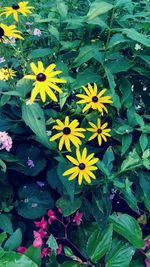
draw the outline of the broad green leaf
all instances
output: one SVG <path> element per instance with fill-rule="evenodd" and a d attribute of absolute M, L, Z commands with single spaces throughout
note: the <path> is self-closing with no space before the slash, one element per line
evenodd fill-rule
<path fill-rule="evenodd" d="M 95 45 L 88 45 L 83 47 L 82 48 L 81 46 L 80 51 L 78 55 L 75 59 L 73 63 L 73 67 L 78 67 L 84 63 L 88 61 L 96 55 L 96 53 L 99 49 L 99 47 Z"/>
<path fill-rule="evenodd" d="M 7 252 L 3 255 L 4 256 L 0 258 L 0 267 L 19 267 L 17 266 L 24 267 L 37 267 L 39 266 L 26 256 L 25 255 L 13 252 Z"/>
<path fill-rule="evenodd" d="M 1 214 L 0 215 L 0 229 L 10 234 L 11 234 L 13 233 L 13 229 L 12 224 L 10 219 L 7 215 Z"/>
<path fill-rule="evenodd" d="M 111 249 L 107 255 L 106 258 L 106 267 L 129 267 L 129 264 L 135 252 L 134 248 L 128 243 L 117 239 L 114 239 L 112 243 L 112 245 Z"/>
<path fill-rule="evenodd" d="M 109 49 L 121 43 L 126 42 L 127 42 L 127 39 L 121 34 L 116 33 L 116 34 L 113 35 L 109 42 L 108 47 Z"/>
<path fill-rule="evenodd" d="M 120 87 L 119 88 L 122 94 L 121 101 L 121 105 L 122 105 L 129 109 L 133 104 L 133 95 L 131 83 L 126 79 L 122 79 L 120 83 Z"/>
<path fill-rule="evenodd" d="M 2 171 L 5 172 L 6 172 L 7 168 L 7 167 L 3 160 L 0 159 L 0 166 Z"/>
<path fill-rule="evenodd" d="M 97 1 L 95 1 L 90 5 L 90 9 L 87 15 L 88 20 L 91 20 L 97 17 L 98 16 L 102 15 L 102 14 L 106 13 L 113 8 L 113 5 L 108 3 L 108 2 L 96 0 Z"/>
<path fill-rule="evenodd" d="M 7 240 L 4 245 L 4 249 L 8 251 L 16 250 L 21 244 L 22 242 L 22 233 L 19 227 Z"/>
<path fill-rule="evenodd" d="M 112 163 L 115 159 L 114 153 L 111 147 L 108 147 L 108 148 L 105 153 L 103 157 L 102 161 L 105 165 L 108 171 L 111 172 L 111 171 L 113 167 L 113 163 Z"/>
<path fill-rule="evenodd" d="M 6 232 L 2 232 L 1 234 L 0 232 L 0 245 L 4 242 L 7 237 L 7 236 Z"/>
<path fill-rule="evenodd" d="M 97 230 L 93 233 L 91 235 L 88 240 L 87 245 L 87 251 L 88 255 L 92 261 L 96 263 L 99 260 L 107 253 L 110 248 L 112 240 L 112 231 L 113 233 L 112 225 L 110 225 L 106 227 L 105 230 L 100 232 L 101 231 Z"/>
<path fill-rule="evenodd" d="M 29 54 L 29 58 L 33 59 L 45 57 L 52 54 L 53 53 L 51 49 L 47 48 L 38 48 L 40 49 L 31 50 L 33 51 Z"/>
<path fill-rule="evenodd" d="M 54 236 L 51 234 L 48 239 L 46 243 L 51 250 L 55 253 L 56 253 L 58 246 L 57 242 Z"/>
<path fill-rule="evenodd" d="M 49 139 L 48 141 L 48 136 L 46 135 L 46 131 L 45 118 L 43 110 L 41 108 L 38 103 L 33 103 L 32 105 L 28 105 L 24 104 L 22 106 L 22 117 L 25 122 L 30 128 L 37 136 L 40 142 L 44 144 L 45 146 L 49 148 L 53 148 L 53 146 L 52 142 L 50 143 Z"/>
<path fill-rule="evenodd" d="M 21 79 L 17 82 L 16 87 L 16 91 L 20 93 L 21 95 L 21 96 L 25 97 L 31 90 L 33 86 L 33 81 L 26 79 L 22 78 L 24 79 Z"/>
<path fill-rule="evenodd" d="M 81 198 L 77 197 L 79 198 L 75 198 L 73 202 L 70 201 L 69 198 L 65 197 L 61 197 L 61 198 L 57 200 L 56 205 L 57 207 L 62 209 L 62 214 L 63 212 L 64 216 L 68 216 L 72 214 L 77 210 L 79 209 L 82 203 L 82 202 Z"/>
<path fill-rule="evenodd" d="M 57 9 L 59 13 L 62 18 L 66 18 L 67 16 L 68 11 L 68 7 L 65 2 L 66 1 L 61 0 L 57 0 Z"/>
<path fill-rule="evenodd" d="M 142 152 L 144 152 L 148 145 L 148 138 L 146 134 L 142 133 L 139 140 L 140 141 L 140 145 L 142 150 Z"/>
<path fill-rule="evenodd" d="M 126 34 L 127 37 L 137 42 L 142 44 L 147 47 L 150 47 L 150 38 L 147 36 L 143 34 L 138 32 L 134 29 L 133 28 L 129 29 L 126 29 L 126 28 L 122 30 L 123 34 Z"/>
<path fill-rule="evenodd" d="M 140 158 L 135 149 L 129 153 L 127 157 L 123 162 L 121 166 L 121 171 L 129 170 L 127 169 L 133 166 L 134 167 L 135 167 L 139 165 L 141 161 Z"/>
<path fill-rule="evenodd" d="M 48 209 L 52 209 L 54 205 L 54 203 L 50 193 L 46 190 L 43 190 L 39 188 L 36 184 L 26 184 L 19 189 L 18 193 L 20 200 L 19 204 L 17 207 L 18 214 L 25 218 L 30 219 L 35 219 L 40 217 L 44 215 Z"/>
<path fill-rule="evenodd" d="M 122 136 L 122 141 L 121 156 L 123 156 L 124 155 L 130 146 L 132 141 L 132 134 L 130 133 L 128 134 L 126 134 Z"/>
<path fill-rule="evenodd" d="M 29 246 L 31 247 L 28 247 L 27 252 L 26 250 L 25 255 L 33 261 L 39 266 L 41 266 L 41 248 L 34 248 L 33 246 Z"/>
<path fill-rule="evenodd" d="M 149 65 L 150 65 L 150 56 L 146 55 L 138 55 L 139 59 L 140 58 Z"/>
<path fill-rule="evenodd" d="M 115 231 L 129 241 L 135 248 L 139 248 L 143 247 L 145 243 L 143 239 L 142 238 L 142 232 L 140 227 L 137 221 L 132 217 L 126 214 L 118 214 L 118 215 L 114 213 L 109 217 L 109 221 L 113 224 L 113 227 L 114 231 Z"/>
<path fill-rule="evenodd" d="M 106 166 L 102 161 L 98 161 L 96 164 L 100 171 L 107 176 L 111 175 L 110 174 L 110 171 L 108 170 Z"/>
<path fill-rule="evenodd" d="M 139 182 L 142 189 L 144 193 L 150 201 L 150 179 L 149 175 L 145 172 L 141 172 L 143 171 L 139 172 Z"/>

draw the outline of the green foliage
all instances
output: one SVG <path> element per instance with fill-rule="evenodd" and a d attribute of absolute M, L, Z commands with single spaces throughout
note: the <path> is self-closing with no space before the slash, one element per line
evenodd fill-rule
<path fill-rule="evenodd" d="M 0 132 L 8 132 L 13 142 L 11 151 L 2 150 L 0 142 L 0 267 L 35 267 L 39 266 L 56 267 L 100 266 L 113 267 L 140 267 L 145 266 L 144 260 L 150 256 L 148 250 L 146 256 L 140 254 L 140 248 L 144 247 L 144 240 L 148 238 L 150 203 L 150 137 L 150 119 L 149 112 L 150 94 L 149 90 L 150 84 L 149 70 L 150 66 L 150 57 L 149 52 L 150 44 L 149 31 L 150 21 L 149 17 L 150 3 L 145 0 L 77 0 L 38 1 L 30 0 L 30 5 L 35 7 L 27 18 L 20 14 L 18 23 L 14 22 L 13 16 L 8 17 L 0 16 L 0 22 L 9 25 L 15 25 L 23 34 L 24 40 L 17 40 L 8 44 L 0 42 L 1 57 L 5 57 L 5 61 L 0 63 L 0 68 L 11 68 L 16 71 L 16 76 L 12 79 L 2 80 L 0 75 Z M 82 143 L 81 150 L 85 147 L 100 160 L 96 163 L 98 170 L 94 171 L 97 180 L 92 179 L 91 185 L 84 182 L 79 187 L 76 178 L 70 182 L 63 172 L 72 167 L 65 155 L 75 156 L 75 146 L 71 147 L 71 153 L 64 148 L 60 152 L 58 148 L 58 139 L 53 142 L 49 140 L 52 135 L 58 132 L 53 126 L 57 118 L 63 121 L 67 115 L 72 120 L 77 119 L 80 123 L 80 127 L 87 129 L 90 122 L 96 123 L 99 117 L 102 123 L 108 122 L 111 136 L 99 146 L 96 138 L 89 142 L 90 133 L 86 131 Z M 62 70 L 60 77 L 66 80 L 67 84 L 61 84 L 62 93 L 55 92 L 58 98 L 58 102 L 54 102 L 49 97 L 44 104 L 38 95 L 34 103 L 30 102 L 31 92 L 35 85 L 35 80 L 29 80 L 23 77 L 32 73 L 30 63 L 36 63 L 41 60 L 46 67 L 52 63 L 56 64 L 56 70 Z M 69 256 L 59 261 L 56 255 L 56 251 L 62 240 L 63 232 L 61 228 L 56 229 L 55 221 L 47 227 L 51 234 L 46 245 L 54 252 L 41 260 L 41 249 L 31 246 L 33 240 L 34 220 L 43 216 L 47 217 L 47 210 L 53 209 L 58 214 L 57 208 L 61 209 L 69 228 L 68 232 L 70 243 L 64 239 L 65 247 L 61 253 Z M 89 83 L 97 83 L 98 91 L 107 87 L 106 95 L 110 95 L 113 101 L 112 105 L 106 105 L 109 113 L 102 116 L 99 111 L 90 109 L 83 114 L 82 109 L 84 105 L 78 105 L 76 95 L 84 93 L 82 87 Z M 71 227 L 70 222 L 77 211 L 83 212 L 82 224 L 77 228 L 75 221 Z M 19 246 L 27 246 L 27 252 L 23 255 L 16 252 Z M 13 5 L 7 0 L 0 3 L 0 12 L 3 12 L 3 7 Z M 40 36 L 34 34 L 35 29 L 40 29 Z M 146 223 L 140 222 L 140 216 L 144 216 Z M 55 235 L 56 231 L 58 235 L 56 242 Z M 62 220 L 60 212 L 58 219 Z"/>

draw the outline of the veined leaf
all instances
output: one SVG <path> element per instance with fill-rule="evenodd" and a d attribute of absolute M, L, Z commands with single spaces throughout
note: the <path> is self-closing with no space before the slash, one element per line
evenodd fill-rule
<path fill-rule="evenodd" d="M 113 5 L 108 3 L 108 2 L 96 0 L 97 1 L 95 1 L 91 4 L 90 9 L 87 15 L 88 20 L 91 20 L 97 17 L 98 16 L 102 15 L 102 14 L 106 13 L 113 8 Z"/>

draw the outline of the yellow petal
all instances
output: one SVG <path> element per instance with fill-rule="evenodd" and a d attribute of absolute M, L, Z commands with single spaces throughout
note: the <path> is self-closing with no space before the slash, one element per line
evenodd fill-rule
<path fill-rule="evenodd" d="M 36 80 L 36 76 L 34 75 L 25 75 L 23 78 L 27 79 Z"/>
<path fill-rule="evenodd" d="M 107 122 L 105 123 L 101 126 L 101 128 L 102 130 L 106 128 L 108 124 Z"/>
<path fill-rule="evenodd" d="M 87 140 L 89 141 L 93 140 L 98 134 L 99 133 L 95 133 Z"/>
<path fill-rule="evenodd" d="M 82 158 L 83 164 L 85 162 L 87 155 L 87 150 L 86 146 L 83 150 L 82 154 Z"/>
<path fill-rule="evenodd" d="M 82 162 L 82 158 L 79 150 L 78 148 L 76 151 L 76 156 L 79 163 L 81 163 Z"/>
<path fill-rule="evenodd" d="M 102 143 L 102 139 L 100 133 L 98 136 L 98 141 L 100 147 Z"/>
<path fill-rule="evenodd" d="M 78 167 L 73 167 L 69 169 L 63 173 L 63 176 L 66 176 L 78 171 Z"/>
<path fill-rule="evenodd" d="M 65 119 L 65 124 L 64 122 L 66 128 L 67 127 L 69 126 L 69 116 L 66 116 Z"/>
<path fill-rule="evenodd" d="M 80 172 L 78 178 L 78 184 L 81 185 L 82 183 L 83 177 L 83 173 Z"/>
<path fill-rule="evenodd" d="M 37 75 L 39 72 L 39 71 L 35 64 L 34 63 L 30 63 L 30 66 L 33 72 Z"/>
<path fill-rule="evenodd" d="M 61 130 L 63 130 L 63 129 L 65 126 L 63 122 L 62 122 L 58 119 L 56 119 L 56 123 L 59 125 Z"/>
<path fill-rule="evenodd" d="M 57 102 L 58 100 L 56 96 L 53 92 L 48 86 L 46 89 L 45 87 L 45 90 L 48 95 L 53 101 Z"/>
<path fill-rule="evenodd" d="M 70 145 L 70 141 L 68 136 L 65 136 L 65 143 L 66 149 L 70 152 L 71 152 Z"/>
<path fill-rule="evenodd" d="M 50 140 L 51 141 L 53 141 L 59 138 L 63 135 L 62 131 L 61 133 L 58 133 L 51 137 Z"/>
<path fill-rule="evenodd" d="M 31 94 L 31 102 L 35 102 L 34 101 L 36 97 L 39 92 L 39 88 L 36 86 L 35 86 L 32 91 Z"/>
<path fill-rule="evenodd" d="M 63 135 L 60 140 L 59 143 L 59 150 L 61 151 L 64 144 L 65 139 L 64 135 Z"/>
<path fill-rule="evenodd" d="M 73 163 L 73 164 L 78 166 L 79 164 L 79 163 L 76 159 L 71 156 L 68 155 L 66 156 L 69 161 Z"/>
<path fill-rule="evenodd" d="M 92 103 L 87 104 L 84 108 L 83 111 L 83 112 L 87 111 L 92 105 Z"/>
<path fill-rule="evenodd" d="M 81 140 L 77 137 L 71 134 L 69 137 L 71 141 L 77 149 L 78 148 L 80 147 L 78 146 L 82 144 Z"/>
<path fill-rule="evenodd" d="M 84 178 L 89 185 L 91 182 L 91 180 L 88 174 L 86 173 L 84 173 Z"/>
<path fill-rule="evenodd" d="M 98 98 L 102 96 L 106 91 L 108 89 L 105 89 L 101 90 L 97 96 L 98 96 Z"/>
<path fill-rule="evenodd" d="M 96 179 L 96 177 L 94 173 L 91 171 L 89 170 L 86 172 L 91 178 Z"/>
<path fill-rule="evenodd" d="M 86 166 L 91 166 L 95 164 L 99 159 L 97 158 L 95 158 L 91 160 L 87 163 L 86 162 Z"/>
<path fill-rule="evenodd" d="M 44 89 L 40 89 L 40 95 L 43 102 L 47 101 L 46 100 L 46 94 Z"/>
<path fill-rule="evenodd" d="M 43 73 L 44 71 L 44 67 L 42 62 L 40 61 L 38 61 L 38 67 L 39 73 Z"/>
<path fill-rule="evenodd" d="M 90 122 L 89 123 L 93 128 L 97 130 L 97 127 L 94 123 Z"/>
<path fill-rule="evenodd" d="M 78 170 L 72 174 L 68 179 L 70 181 L 74 179 L 78 176 L 79 170 Z"/>

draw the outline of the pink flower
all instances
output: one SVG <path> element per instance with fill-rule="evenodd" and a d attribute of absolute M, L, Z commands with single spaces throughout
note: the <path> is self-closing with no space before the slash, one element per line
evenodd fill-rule
<path fill-rule="evenodd" d="M 23 254 L 27 251 L 26 247 L 22 246 L 20 246 L 19 248 L 18 246 L 17 252 Z"/>
<path fill-rule="evenodd" d="M 48 222 L 50 225 L 52 221 L 57 219 L 57 218 L 53 210 L 48 210 L 47 214 L 49 218 L 48 221 Z"/>
<path fill-rule="evenodd" d="M 146 267 L 150 267 L 150 261 L 147 257 L 145 260 Z"/>
<path fill-rule="evenodd" d="M 60 208 L 58 208 L 58 212 L 62 214 L 62 209 Z"/>
<path fill-rule="evenodd" d="M 146 247 L 146 248 L 150 248 L 150 238 L 148 239 L 147 239 L 145 243 Z"/>
<path fill-rule="evenodd" d="M 45 229 L 47 228 L 47 220 L 46 222 L 43 216 L 41 220 L 42 221 L 36 221 L 34 222 L 35 226 L 40 228 Z"/>
<path fill-rule="evenodd" d="M 0 150 L 3 150 L 4 149 L 9 152 L 12 147 L 12 138 L 7 134 L 9 133 L 4 132 L 0 132 Z"/>
<path fill-rule="evenodd" d="M 41 258 L 48 256 L 51 252 L 52 251 L 48 248 L 43 248 L 41 252 Z"/>
<path fill-rule="evenodd" d="M 35 248 L 39 248 L 43 245 L 43 241 L 41 237 L 39 237 L 35 238 L 35 240 L 33 242 L 33 247 Z"/>
<path fill-rule="evenodd" d="M 77 211 L 74 217 L 73 222 L 74 222 L 78 225 L 80 225 L 82 221 L 83 213 L 78 211 Z"/>
<path fill-rule="evenodd" d="M 63 246 L 62 248 L 62 244 L 59 244 L 59 245 L 56 252 L 57 255 L 61 254 Z"/>
<path fill-rule="evenodd" d="M 37 28 L 35 28 L 33 32 L 33 35 L 40 37 L 41 35 L 41 30 Z"/>
<path fill-rule="evenodd" d="M 48 233 L 41 228 L 38 232 L 39 233 L 41 238 L 45 238 L 47 234 Z"/>

